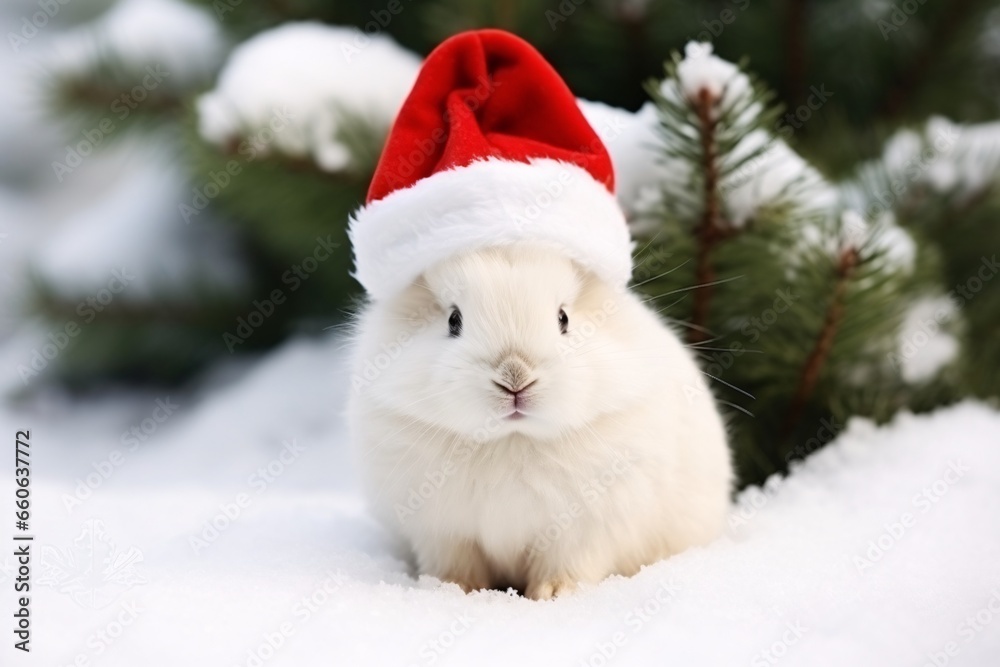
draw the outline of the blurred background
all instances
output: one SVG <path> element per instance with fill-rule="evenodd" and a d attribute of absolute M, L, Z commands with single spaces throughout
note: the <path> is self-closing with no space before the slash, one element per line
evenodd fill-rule
<path fill-rule="evenodd" d="M 757 482 L 827 443 L 853 414 L 885 420 L 902 409 L 925 411 L 970 396 L 994 401 L 1000 391 L 1000 282 L 995 254 L 1000 247 L 1000 7 L 985 0 L 717 0 L 401 0 L 244 2 L 240 0 L 10 0 L 0 10 L 4 46 L 0 50 L 0 310 L 0 390 L 14 404 L 44 390 L 81 398 L 110 390 L 192 389 L 211 378 L 232 377 L 289 338 L 335 336 L 359 296 L 344 230 L 348 214 L 362 202 L 383 140 L 424 56 L 447 35 L 487 25 L 512 30 L 539 48 L 579 97 L 615 157 L 621 199 L 639 240 L 635 286 L 688 337 L 728 411 L 742 481 Z M 709 125 L 690 92 L 692 58 L 699 54 L 742 94 L 723 103 Z M 684 49 L 689 41 L 712 43 L 710 52 Z M 710 160 L 703 151 L 705 136 L 717 147 Z M 716 220 L 705 217 L 713 202 L 722 210 Z M 346 374 L 328 381 L 347 386 Z"/>

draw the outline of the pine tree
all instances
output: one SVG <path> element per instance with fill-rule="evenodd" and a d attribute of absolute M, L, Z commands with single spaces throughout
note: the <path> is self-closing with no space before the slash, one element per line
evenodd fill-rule
<path fill-rule="evenodd" d="M 542 0 L 331 3 L 309 0 L 254 4 L 229 0 L 121 0 L 141 23 L 144 3 L 200 9 L 204 36 L 197 59 L 107 36 L 84 58 L 56 61 L 47 80 L 52 113 L 86 130 L 101 121 L 121 93 L 142 85 L 149 68 L 168 57 L 182 75 L 151 91 L 98 150 L 133 141 L 167 145 L 188 179 L 174 218 L 179 227 L 236 235 L 247 280 L 238 291 L 190 280 L 190 298 L 179 304 L 156 292 L 140 307 L 112 309 L 61 360 L 64 376 L 84 383 L 100 377 L 180 380 L 220 355 L 270 347 L 295 330 L 317 332 L 342 320 L 359 290 L 349 275 L 346 217 L 362 201 L 388 127 L 387 101 L 358 106 L 363 94 L 404 93 L 418 57 L 457 30 L 489 26 L 509 29 L 535 43 L 581 98 L 612 106 L 580 103 L 595 122 L 603 115 L 625 121 L 629 135 L 605 137 L 618 169 L 620 198 L 638 242 L 633 287 L 677 326 L 698 356 L 729 416 L 741 479 L 755 483 L 828 442 L 852 415 L 884 420 L 903 409 L 927 410 L 968 395 L 994 399 L 1000 392 L 1000 281 L 995 256 L 1000 243 L 1000 124 L 987 122 L 998 116 L 1000 16 L 988 0 L 893 3 L 723 0 L 701 3 Z M 338 89 L 336 67 L 309 69 L 318 58 L 295 45 L 310 34 L 318 47 L 369 55 L 386 47 L 396 66 L 379 65 Z M 300 89 L 330 85 L 321 99 L 290 105 L 295 117 L 285 131 L 268 127 L 281 113 L 281 81 L 308 73 Z M 77 302 L 39 276 L 37 304 L 54 322 L 64 321 Z M 243 340 L 227 339 L 277 288 L 287 299 Z M 235 73 L 246 54 L 263 49 L 269 39 L 267 58 L 250 66 L 255 83 L 241 86 Z M 329 257 L 304 279 L 292 270 L 315 253 L 321 238 Z"/>
<path fill-rule="evenodd" d="M 649 87 L 659 115 L 660 145 L 656 147 L 671 166 L 658 194 L 636 218 L 641 249 L 636 262 L 641 268 L 645 257 L 670 253 L 674 265 L 637 285 L 663 313 L 686 327 L 688 342 L 701 354 L 721 400 L 734 409 L 731 423 L 738 466 L 744 479 L 756 481 L 785 469 L 788 462 L 831 435 L 852 414 L 884 419 L 906 404 L 912 391 L 901 378 L 901 365 L 892 363 L 906 306 L 937 277 L 925 268 L 934 262 L 917 261 L 917 243 L 887 216 L 867 220 L 845 206 L 844 197 L 771 132 L 779 112 L 766 89 L 734 66 L 713 55 L 708 45 L 691 43 L 684 59 L 677 56 L 668 64 L 666 79 Z"/>

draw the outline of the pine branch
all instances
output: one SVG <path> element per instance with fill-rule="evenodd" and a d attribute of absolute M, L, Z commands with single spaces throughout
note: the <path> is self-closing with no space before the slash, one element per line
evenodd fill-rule
<path fill-rule="evenodd" d="M 289 173 L 316 176 L 333 184 L 364 191 L 370 181 L 379 157 L 388 129 L 380 126 L 347 111 L 341 111 L 335 138 L 349 149 L 352 159 L 349 165 L 338 171 L 331 171 L 321 168 L 311 156 L 293 155 L 284 152 L 277 146 L 267 146 L 267 151 L 260 149 L 255 161 L 272 165 Z M 189 135 L 201 149 L 228 159 L 241 157 L 247 144 L 260 129 L 250 126 L 220 145 L 207 143 L 197 132 L 193 109 L 189 109 L 189 117 L 186 122 Z"/>
<path fill-rule="evenodd" d="M 177 120 L 183 112 L 190 95 L 206 84 L 212 74 L 208 64 L 203 62 L 204 71 L 188 73 L 185 77 L 181 72 L 166 72 L 156 60 L 138 61 L 120 51 L 113 45 L 98 43 L 90 56 L 77 65 L 55 67 L 46 72 L 42 78 L 43 106 L 52 117 L 67 121 L 72 128 L 89 129 L 103 122 L 113 121 L 115 128 L 134 127 L 158 129 Z M 113 140 L 129 133 L 116 131 L 108 134 Z"/>
<path fill-rule="evenodd" d="M 844 304 L 848 285 L 858 265 L 859 254 L 856 248 L 848 247 L 841 252 L 836 272 L 836 279 L 833 296 L 827 309 L 823 325 L 815 344 L 802 368 L 785 424 L 784 435 L 788 436 L 799 422 L 804 406 L 811 397 L 817 382 L 826 363 L 844 313 Z"/>
<path fill-rule="evenodd" d="M 312 174 L 333 183 L 360 188 L 364 188 L 370 180 L 370 175 L 367 171 L 347 170 L 332 172 L 321 169 L 311 157 L 292 156 L 274 151 L 257 159 L 258 162 L 271 164 L 293 174 Z M 236 158 L 240 156 L 240 146 L 246 141 L 238 137 L 229 140 L 219 151 L 220 156 L 227 158 Z"/>
<path fill-rule="evenodd" d="M 266 4 L 276 16 L 284 17 L 286 19 L 292 19 L 296 18 L 296 10 L 291 6 L 287 0 L 266 0 Z"/>
<path fill-rule="evenodd" d="M 120 301 L 103 306 L 100 318 L 114 321 L 116 325 L 169 325 L 200 326 L 207 322 L 222 320 L 237 316 L 243 307 L 242 300 L 236 297 L 199 292 L 197 300 L 183 301 L 174 301 L 169 298 L 161 298 L 154 302 L 146 303 L 124 303 Z M 35 295 L 37 311 L 50 315 L 55 320 L 68 317 L 80 303 L 53 295 L 50 289 L 39 288 L 39 293 Z"/>
<path fill-rule="evenodd" d="M 805 39 L 808 26 L 806 8 L 807 0 L 787 0 L 787 8 L 785 41 L 786 79 L 786 98 L 794 107 L 803 101 L 805 84 L 806 56 Z"/>
<path fill-rule="evenodd" d="M 123 91 L 128 89 L 127 85 L 112 85 L 104 81 L 79 79 L 67 79 L 63 84 L 63 88 L 60 92 L 63 98 L 60 102 L 67 107 L 79 106 L 106 111 L 118 99 L 122 97 Z M 171 94 L 158 96 L 152 94 L 139 104 L 143 113 L 156 114 L 176 112 L 183 108 L 184 100 L 178 95 Z"/>
<path fill-rule="evenodd" d="M 698 119 L 702 158 L 703 190 L 703 208 L 700 221 L 695 230 L 697 242 L 694 300 L 691 326 L 688 330 L 689 343 L 696 344 L 705 341 L 707 337 L 710 307 L 716 280 L 714 267 L 712 263 L 712 253 L 718 243 L 734 234 L 733 228 L 722 221 L 720 201 L 720 168 L 716 133 L 719 121 L 712 114 L 715 101 L 707 89 L 702 89 L 698 95 L 695 106 Z"/>

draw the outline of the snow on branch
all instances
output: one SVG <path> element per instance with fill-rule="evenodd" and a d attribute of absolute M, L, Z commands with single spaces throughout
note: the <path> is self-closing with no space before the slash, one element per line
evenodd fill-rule
<path fill-rule="evenodd" d="M 273 146 L 277 152 L 296 158 L 311 157 L 320 168 L 327 171 L 341 171 L 351 166 L 353 159 L 351 147 L 343 139 L 344 124 L 361 121 L 384 136 L 415 79 L 420 62 L 416 55 L 402 48 L 384 34 L 369 36 L 356 29 L 326 26 L 316 23 L 305 22 L 287 24 L 257 35 L 235 49 L 221 72 L 215 89 L 204 95 L 197 102 L 200 135 L 209 142 L 223 147 L 248 134 L 264 129 L 278 113 L 291 122 L 276 133 Z"/>
<path fill-rule="evenodd" d="M 99 18 L 62 35 L 55 41 L 50 63 L 56 75 L 83 81 L 81 85 L 112 86 L 130 83 L 137 73 L 141 79 L 147 67 L 158 67 L 164 74 L 164 89 L 179 90 L 207 83 L 221 60 L 225 47 L 225 41 L 218 25 L 206 10 L 178 0 L 123 0 Z M 129 76 L 119 81 L 93 81 L 111 70 Z"/>
<path fill-rule="evenodd" d="M 838 258 L 846 251 L 854 251 L 862 261 L 878 258 L 887 270 L 909 274 L 915 269 L 917 258 L 917 243 L 909 233 L 899 226 L 893 212 L 885 212 L 873 220 L 866 220 L 856 209 L 846 209 L 836 218 L 827 218 L 808 222 L 800 228 L 801 250 L 819 248 L 832 258 Z"/>
<path fill-rule="evenodd" d="M 187 180 L 165 145 L 127 141 L 101 155 L 102 167 L 119 176 L 92 204 L 72 212 L 29 259 L 32 271 L 44 288 L 65 301 L 80 300 L 99 292 L 117 272 L 125 276 L 120 302 L 141 303 L 163 302 L 190 303 L 207 291 L 214 294 L 241 294 L 251 282 L 242 255 L 232 231 L 224 227 L 204 224 L 187 226 L 178 224 L 177 204 L 188 192 Z"/>
<path fill-rule="evenodd" d="M 899 130 L 888 140 L 880 158 L 861 165 L 853 178 L 841 185 L 841 196 L 847 206 L 863 213 L 865 220 L 872 221 L 889 210 L 906 219 L 920 213 L 930 199 L 938 198 L 949 207 L 960 209 L 973 205 L 1000 181 L 1000 121 L 973 125 L 959 125 L 941 117 L 933 117 L 921 128 Z"/>
<path fill-rule="evenodd" d="M 676 64 L 676 78 L 665 83 L 661 90 L 665 96 L 676 96 L 679 92 L 689 104 L 697 106 L 709 106 L 709 112 L 714 118 L 718 118 L 751 100 L 754 94 L 753 87 L 748 76 L 735 65 L 714 55 L 712 45 L 708 43 L 689 42 L 685 48 L 685 57 Z M 761 106 L 757 105 L 752 111 L 759 112 Z"/>
<path fill-rule="evenodd" d="M 752 79 L 737 66 L 713 55 L 711 45 L 692 42 L 667 70 L 668 77 L 649 89 L 655 99 L 635 113 L 581 100 L 579 105 L 609 150 L 615 166 L 618 197 L 636 232 L 642 235 L 647 217 L 665 207 L 686 220 L 698 216 L 706 203 L 703 197 L 691 200 L 692 185 L 701 177 L 693 156 L 700 148 L 702 121 L 712 122 L 719 149 L 715 192 L 720 220 L 735 230 L 753 222 L 763 210 L 787 206 L 804 211 L 828 208 L 836 202 L 838 192 L 775 133 L 771 121 L 777 111 L 767 105 L 771 97 L 753 83 Z M 699 105 L 703 106 L 703 120 L 698 119 Z"/>
<path fill-rule="evenodd" d="M 688 43 L 683 59 L 677 55 L 667 67 L 667 79 L 649 88 L 658 112 L 657 145 L 650 153 L 649 164 L 660 162 L 661 171 L 647 170 L 644 174 L 662 173 L 657 200 L 648 198 L 649 186 L 624 183 L 623 187 L 638 193 L 636 233 L 643 233 L 643 218 L 662 219 L 663 214 L 681 221 L 697 240 L 694 303 L 690 340 L 698 342 L 709 319 L 715 276 L 713 256 L 718 246 L 765 218 L 794 223 L 812 216 L 817 210 L 826 213 L 837 203 L 837 191 L 815 170 L 774 134 L 778 109 L 770 103 L 773 96 L 736 65 L 713 55 L 711 44 Z M 779 210 L 782 216 L 764 215 Z"/>

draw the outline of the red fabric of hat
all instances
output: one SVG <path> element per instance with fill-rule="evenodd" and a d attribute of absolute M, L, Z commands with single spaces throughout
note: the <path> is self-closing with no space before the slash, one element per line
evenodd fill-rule
<path fill-rule="evenodd" d="M 556 249 L 616 287 L 625 287 L 632 273 L 632 244 L 625 219 L 614 195 L 613 167 L 609 154 L 562 79 L 532 46 L 515 36 L 495 29 L 463 33 L 447 40 L 426 59 L 412 91 L 399 112 L 371 184 L 366 204 L 352 214 L 348 230 L 354 253 L 355 275 L 371 299 L 385 299 L 399 293 L 430 267 L 450 257 L 484 247 L 527 242 Z"/>
<path fill-rule="evenodd" d="M 579 109 L 575 98 L 558 74 L 530 44 L 507 32 L 490 29 L 461 33 L 446 40 L 427 57 L 413 89 L 398 114 L 368 192 L 367 203 L 378 201 L 396 190 L 407 188 L 436 172 L 467 166 L 474 161 L 492 158 L 526 163 L 535 158 L 547 158 L 573 164 L 582 168 L 612 193 L 614 189 L 612 163 L 604 146 Z"/>

